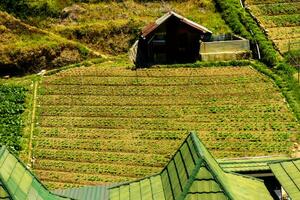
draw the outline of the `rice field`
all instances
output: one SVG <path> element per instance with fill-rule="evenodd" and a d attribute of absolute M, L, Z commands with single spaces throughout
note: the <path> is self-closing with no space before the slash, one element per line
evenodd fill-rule
<path fill-rule="evenodd" d="M 84 185 L 95 185 L 127 181 L 146 176 L 160 171 L 190 131 L 195 131 L 216 158 L 291 154 L 292 140 L 299 129 L 298 124 L 289 109 L 280 91 L 269 78 L 262 75 L 250 67 L 174 68 L 158 68 L 139 70 L 133 70 L 117 67 L 113 68 L 95 67 L 70 69 L 50 76 L 44 77 L 39 87 L 37 125 L 33 140 L 34 170 L 41 180 L 51 188 L 57 188 Z"/>

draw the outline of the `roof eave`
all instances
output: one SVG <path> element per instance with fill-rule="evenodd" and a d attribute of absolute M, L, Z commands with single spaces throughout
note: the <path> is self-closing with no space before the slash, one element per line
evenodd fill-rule
<path fill-rule="evenodd" d="M 155 21 L 155 23 L 151 24 L 150 24 L 144 28 L 141 35 L 143 39 L 145 38 L 153 31 L 168 19 L 172 16 L 174 16 L 179 19 L 184 23 L 206 34 L 212 34 L 212 31 L 211 31 L 205 27 L 198 24 L 197 23 L 190 20 L 178 14 L 173 11 L 170 11 Z"/>

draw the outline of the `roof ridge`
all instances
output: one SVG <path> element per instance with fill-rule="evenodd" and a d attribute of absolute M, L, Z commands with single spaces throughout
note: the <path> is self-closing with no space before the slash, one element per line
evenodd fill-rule
<path fill-rule="evenodd" d="M 197 174 L 198 173 L 201 166 L 203 162 L 203 160 L 202 159 L 198 159 L 196 162 L 195 168 L 193 169 L 192 173 L 189 178 L 186 184 L 181 193 L 180 198 L 179 196 L 178 200 L 184 200 L 186 197 L 190 189 L 196 178 Z"/>
<path fill-rule="evenodd" d="M 212 176 L 214 177 L 216 181 L 220 186 L 220 187 L 224 192 L 226 196 L 230 199 L 234 199 L 228 190 L 228 189 L 226 186 L 226 185 L 219 176 L 215 169 L 214 168 L 210 166 L 209 162 L 210 162 L 205 155 L 200 151 L 207 151 L 204 153 L 208 153 L 208 154 L 213 160 L 217 165 L 220 170 L 224 173 L 225 173 L 224 175 L 226 175 L 226 172 L 223 169 L 215 159 L 212 155 L 207 149 L 205 146 L 196 135 L 193 131 L 192 134 L 192 140 L 194 141 L 196 148 L 197 152 L 198 151 L 202 158 L 205 162 L 207 166 L 210 170 L 212 172 Z M 203 147 L 205 148 L 201 148 L 201 144 Z"/>
<path fill-rule="evenodd" d="M 159 174 L 161 174 L 166 168 L 167 170 L 168 165 L 173 161 L 178 151 L 179 153 L 180 149 L 184 146 L 183 145 L 188 143 L 187 141 L 189 137 L 190 139 L 191 135 L 192 134 L 188 134 L 187 136 L 181 144 L 177 149 L 176 151 L 172 156 L 167 163 L 163 168 Z"/>
<path fill-rule="evenodd" d="M 214 193 L 216 190 L 221 196 L 230 200 L 239 199 L 271 199 L 269 194 L 262 181 L 244 176 L 226 172 L 219 164 L 213 156 L 204 145 L 196 133 L 190 132 L 184 141 L 167 164 L 157 176 L 158 179 L 156 184 L 156 193 L 152 193 L 153 186 L 151 182 L 149 183 L 144 182 L 145 189 L 144 192 L 148 194 L 157 195 L 163 199 L 184 200 L 197 191 L 208 191 L 208 193 Z M 142 199 L 141 184 L 142 180 L 135 180 L 137 181 L 127 183 L 130 187 L 123 187 L 124 190 L 120 191 L 123 184 L 112 188 L 115 189 L 109 191 L 112 196 L 111 200 L 120 200 L 120 195 L 125 191 L 131 191 L 131 187 L 135 190 L 139 190 L 137 195 L 129 198 L 132 199 Z M 209 182 L 197 181 L 202 177 L 208 177 L 210 178 Z M 140 183 L 138 186 L 129 184 L 134 182 Z M 259 191 L 255 193 L 254 189 L 258 189 Z M 249 184 L 251 187 L 253 183 L 253 187 L 248 188 Z M 243 191 L 239 191 L 242 187 Z M 254 194 L 254 198 L 250 197 Z M 242 185 L 235 185 L 238 183 Z M 211 189 L 204 189 L 207 187 Z"/>
<path fill-rule="evenodd" d="M 212 31 L 211 31 L 207 28 L 185 17 L 179 14 L 172 10 L 171 10 L 167 12 L 162 16 L 155 20 L 155 22 L 150 23 L 142 29 L 142 37 L 145 38 L 149 33 L 153 31 L 159 26 L 171 17 L 173 16 L 177 18 L 182 22 L 186 24 L 187 24 L 195 29 L 197 29 L 205 33 L 209 33 L 212 34 Z"/>

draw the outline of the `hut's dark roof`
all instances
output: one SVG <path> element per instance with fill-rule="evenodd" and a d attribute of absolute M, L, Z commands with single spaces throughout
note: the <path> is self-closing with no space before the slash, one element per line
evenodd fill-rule
<path fill-rule="evenodd" d="M 153 31 L 166 21 L 171 17 L 173 16 L 179 19 L 184 23 L 204 33 L 208 33 L 212 34 L 212 32 L 208 29 L 207 28 L 196 23 L 176 13 L 172 11 L 170 11 L 163 16 L 158 19 L 153 23 L 148 24 L 142 31 L 142 37 L 144 37 L 144 38 Z"/>

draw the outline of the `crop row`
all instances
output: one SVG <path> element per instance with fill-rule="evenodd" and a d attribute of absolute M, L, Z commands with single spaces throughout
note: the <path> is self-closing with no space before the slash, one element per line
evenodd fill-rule
<path fill-rule="evenodd" d="M 25 108 L 24 104 L 26 91 L 24 87 L 10 86 L 0 85 L 0 117 L 1 115 L 0 122 L 0 145 L 4 145 L 8 146 L 11 150 L 15 151 L 19 151 L 21 149 L 20 142 L 22 136 L 21 129 L 22 123 L 21 118 L 21 114 L 24 112 Z"/>
<path fill-rule="evenodd" d="M 221 149 L 225 151 L 229 151 L 244 152 L 244 153 L 248 151 L 261 152 L 271 152 L 275 154 L 276 153 L 282 153 L 286 154 L 290 151 L 291 145 L 289 141 L 281 142 L 272 142 L 268 141 L 264 142 L 251 142 L 237 141 L 233 140 L 232 142 L 228 141 L 229 142 L 220 141 L 216 142 L 215 140 L 213 144 L 212 144 L 208 142 L 207 143 L 206 147 L 212 150 L 217 149 Z"/>
<path fill-rule="evenodd" d="M 187 136 L 188 131 L 167 131 L 159 130 L 155 131 L 151 130 L 135 130 L 121 129 L 116 131 L 115 129 L 103 129 L 81 128 L 44 128 L 40 128 L 40 133 L 42 137 L 51 138 L 59 138 L 66 139 L 70 138 L 77 139 L 107 139 L 114 140 L 112 139 L 123 140 L 163 140 L 182 140 Z M 275 141 L 281 141 L 288 140 L 294 132 L 288 131 L 262 131 L 258 130 L 238 131 L 218 131 L 214 130 L 210 131 L 200 130 L 197 132 L 200 138 L 204 140 L 210 140 L 214 139 L 217 140 L 232 139 L 236 139 L 254 141 L 266 141 L 270 140 Z"/>
<path fill-rule="evenodd" d="M 54 124 L 60 127 L 63 125 L 71 126 L 78 122 L 78 120 L 88 120 L 91 122 L 86 126 L 96 126 L 102 124 L 107 124 L 107 119 L 112 121 L 111 125 L 113 126 L 115 124 L 113 121 L 119 122 L 124 120 L 130 121 L 133 123 L 143 124 L 147 124 L 153 121 L 157 122 L 158 121 L 165 123 L 171 122 L 178 123 L 208 123 L 212 122 L 217 123 L 238 123 L 242 122 L 249 123 L 255 123 L 264 121 L 265 123 L 274 122 L 278 121 L 283 123 L 288 122 L 296 122 L 295 118 L 289 113 L 282 113 L 278 114 L 274 113 L 269 113 L 263 114 L 253 112 L 243 114 L 241 113 L 234 114 L 230 113 L 226 114 L 219 114 L 209 115 L 208 113 L 200 114 L 187 114 L 180 117 L 173 117 L 165 116 L 161 117 L 153 116 L 148 117 L 142 116 L 129 116 L 131 115 L 123 116 L 87 116 L 75 116 L 71 114 L 70 115 L 52 116 L 41 116 L 41 126 L 50 126 L 50 128 Z M 62 122 L 57 124 L 57 122 L 52 118 L 57 118 Z M 124 128 L 123 124 L 122 122 L 115 127 L 120 127 Z M 73 122 L 69 123 L 64 122 L 72 119 Z M 77 125 L 81 127 L 82 122 Z M 99 121 L 99 123 L 95 124 L 95 121 Z M 50 122 L 53 121 L 53 124 Z"/>
<path fill-rule="evenodd" d="M 188 107 L 172 106 L 168 109 L 166 106 L 156 107 L 140 107 L 136 106 L 132 107 L 105 107 L 93 106 L 89 107 L 85 106 L 81 107 L 81 106 L 70 107 L 66 106 L 59 106 L 55 108 L 52 106 L 44 106 L 39 109 L 41 109 L 40 116 L 47 117 L 47 116 L 68 117 L 83 117 L 103 119 L 104 118 L 154 118 L 177 119 L 185 121 L 189 120 L 192 121 L 199 121 L 203 122 L 212 121 L 240 121 L 243 119 L 249 121 L 263 120 L 268 121 L 278 119 L 282 121 L 293 121 L 294 119 L 293 115 L 285 108 L 265 106 L 261 105 L 261 108 L 257 109 L 254 107 L 247 106 L 243 108 L 239 107 L 235 108 L 227 109 L 223 107 L 214 106 L 200 107 L 202 106 Z"/>
<path fill-rule="evenodd" d="M 150 139 L 155 140 L 159 139 L 180 140 L 184 139 L 186 137 L 187 131 L 164 131 L 156 130 L 158 131 L 148 130 L 140 130 L 118 129 L 109 129 L 87 128 L 74 128 L 54 127 L 50 128 L 44 127 L 39 128 L 40 135 L 45 137 L 64 138 L 74 138 L 89 139 L 126 139 L 124 140 L 133 139 Z"/>
<path fill-rule="evenodd" d="M 247 84 L 221 85 L 206 85 L 198 86 L 194 85 L 188 86 L 167 86 L 169 87 L 161 86 L 118 86 L 120 87 L 112 86 L 98 86 L 82 85 L 78 86 L 74 85 L 50 85 L 46 87 L 46 89 L 41 91 L 41 94 L 50 95 L 90 95 L 113 96 L 178 96 L 191 96 L 214 95 L 232 93 L 249 93 L 253 92 L 262 93 L 276 91 L 271 85 L 272 83 L 267 84 L 255 83 L 249 83 Z"/>
<path fill-rule="evenodd" d="M 85 67 L 75 68 L 77 69 L 63 71 L 57 74 L 54 78 L 55 79 L 59 77 L 66 77 L 75 76 L 84 77 L 88 76 L 107 77 L 181 77 L 200 76 L 204 76 L 208 77 L 213 76 L 213 77 L 224 76 L 230 76 L 238 74 L 241 75 L 246 75 L 256 73 L 258 73 L 252 69 L 248 67 L 223 67 L 195 68 L 159 68 L 143 70 L 130 70 L 123 68 L 108 68 L 90 67 L 87 71 Z"/>
<path fill-rule="evenodd" d="M 62 189 L 66 188 L 64 189 L 71 188 L 76 188 L 84 186 L 86 186 L 85 184 L 71 183 L 61 182 L 57 182 L 49 180 L 45 181 L 47 180 L 42 180 L 43 184 L 47 186 L 47 188 L 57 188 Z M 54 193 L 56 192 L 54 189 Z"/>
<path fill-rule="evenodd" d="M 299 38 L 293 39 L 288 39 L 274 40 L 275 45 L 283 52 L 285 52 L 289 50 L 290 47 L 291 49 L 292 50 L 297 50 L 297 47 L 292 47 L 294 46 L 289 47 L 291 41 L 292 43 L 295 42 L 300 42 L 300 36 Z"/>
<path fill-rule="evenodd" d="M 218 105 L 218 106 L 231 104 L 235 105 L 250 104 L 264 104 L 268 103 L 272 104 L 277 102 L 283 98 L 279 93 L 274 91 L 270 91 L 265 93 L 249 92 L 232 93 L 222 94 L 210 94 L 193 97 L 192 94 L 187 96 L 177 96 L 177 99 L 173 96 L 122 96 L 124 97 L 116 96 L 106 96 L 84 95 L 45 95 L 39 96 L 39 105 L 68 105 L 95 106 L 159 106 L 166 105 L 164 106 L 173 105 Z"/>
<path fill-rule="evenodd" d="M 300 26 L 300 14 L 291 14 L 289 15 L 268 16 L 262 16 L 260 17 L 260 21 L 263 23 L 266 28 L 279 27 L 289 27 Z"/>
<path fill-rule="evenodd" d="M 34 170 L 34 171 L 37 175 L 41 181 L 46 182 L 48 181 L 62 183 L 82 185 L 103 185 L 108 183 L 117 182 L 124 182 L 129 181 L 135 179 L 131 177 L 114 176 L 110 175 L 95 174 L 75 173 L 57 171 L 45 170 Z"/>
<path fill-rule="evenodd" d="M 278 101 L 277 104 L 257 104 L 233 105 L 221 105 L 215 106 L 213 105 L 209 106 L 203 105 L 179 106 L 175 105 L 165 106 L 125 106 L 69 106 L 65 105 L 49 106 L 43 105 L 45 106 L 40 107 L 40 115 L 52 116 L 67 115 L 70 113 L 75 114 L 72 116 L 82 116 L 75 113 L 82 113 L 86 115 L 97 116 L 101 116 L 107 113 L 111 113 L 111 116 L 125 116 L 126 113 L 129 116 L 143 116 L 145 117 L 154 115 L 164 117 L 164 116 L 177 117 L 181 116 L 184 114 L 205 114 L 203 113 L 212 114 L 210 113 L 227 114 L 229 111 L 231 114 L 240 113 L 271 113 L 282 114 L 289 111 L 283 101 L 282 102 Z M 143 113 L 140 113 L 142 109 Z"/>
<path fill-rule="evenodd" d="M 139 153 L 143 153 L 158 154 L 165 155 L 175 150 L 179 145 L 182 141 L 174 140 L 160 140 L 158 143 L 157 140 L 115 140 L 117 139 L 111 140 L 97 140 L 79 139 L 75 139 L 69 140 L 58 138 L 52 138 L 38 137 L 40 138 L 35 138 L 36 148 L 41 149 L 49 149 L 72 150 L 84 150 L 93 151 L 116 152 Z"/>
<path fill-rule="evenodd" d="M 198 134 L 201 139 L 208 141 L 226 141 L 230 142 L 237 141 L 237 142 L 241 141 L 245 141 L 245 145 L 248 142 L 262 142 L 262 143 L 270 141 L 275 142 L 285 142 L 289 140 L 291 136 L 292 132 L 286 131 L 275 131 L 277 132 L 271 131 L 245 131 L 237 132 L 215 131 L 212 131 L 208 132 L 199 132 Z"/>
<path fill-rule="evenodd" d="M 205 85 L 218 84 L 243 83 L 260 82 L 266 79 L 264 76 L 258 76 L 254 73 L 250 74 L 235 74 L 228 76 L 220 76 L 216 77 L 210 76 L 211 77 L 201 76 L 175 77 L 170 77 L 166 78 L 162 76 L 163 77 L 95 77 L 88 77 L 90 76 L 85 77 L 75 76 L 66 77 L 60 78 L 62 77 L 56 78 L 58 77 L 46 79 L 43 83 L 45 85 L 103 85 L 120 86 L 143 85 L 147 86 L 148 85 L 154 86 L 159 85 L 163 86 L 178 85 Z"/>
<path fill-rule="evenodd" d="M 276 15 L 280 15 L 287 14 L 285 15 L 292 14 L 300 14 L 300 2 L 297 2 L 293 3 L 283 3 L 271 4 L 255 5 L 251 6 L 251 10 L 255 16 L 267 15 L 270 16 Z"/>
<path fill-rule="evenodd" d="M 295 130 L 296 128 L 297 122 L 293 122 L 288 120 L 284 122 L 279 119 L 275 121 L 271 119 L 267 121 L 266 119 L 251 119 L 253 120 L 241 119 L 236 120 L 232 119 L 225 119 L 217 121 L 209 120 L 203 121 L 199 120 L 197 121 L 196 115 L 192 122 L 191 119 L 183 120 L 185 119 L 177 119 L 171 120 L 163 118 L 98 118 L 76 117 L 55 117 L 45 116 L 40 118 L 40 127 L 69 127 L 88 128 L 113 129 L 133 129 L 142 130 L 140 129 L 149 130 L 184 130 L 188 131 L 193 130 L 257 130 Z"/>
<path fill-rule="evenodd" d="M 112 162 L 108 164 L 104 163 L 91 163 L 77 162 L 65 161 L 49 160 L 45 160 L 39 159 L 34 164 L 34 168 L 37 170 L 41 169 L 42 170 L 57 171 L 74 173 L 97 174 L 118 176 L 122 176 L 131 177 L 135 178 L 144 176 L 146 174 L 154 174 L 160 171 L 161 167 L 157 167 L 126 165 L 119 163 L 116 164 Z"/>
<path fill-rule="evenodd" d="M 269 36 L 274 40 L 290 39 L 295 38 L 300 38 L 300 27 L 298 26 L 294 27 L 283 27 L 269 28 L 268 31 Z"/>
<path fill-rule="evenodd" d="M 137 157 L 137 153 L 113 152 L 89 151 L 77 149 L 76 151 L 72 150 L 46 149 L 35 149 L 34 152 L 34 157 L 38 160 L 51 160 L 70 161 L 74 162 L 97 163 L 108 163 L 128 165 L 137 166 L 160 167 L 165 165 L 170 159 L 165 155 L 154 154 L 146 153 L 148 154 L 139 153 Z"/>
<path fill-rule="evenodd" d="M 158 143 L 157 140 L 130 140 L 126 141 L 124 140 L 120 141 L 116 140 L 108 140 L 94 141 L 78 139 L 67 140 L 58 138 L 40 138 L 36 140 L 37 148 L 46 149 L 65 150 L 72 151 L 70 150 L 83 151 L 88 151 L 107 152 L 114 153 L 112 152 L 135 153 L 136 155 L 143 154 L 151 154 L 166 155 L 171 156 L 173 152 L 177 149 L 180 144 L 180 141 L 164 140 L 160 140 Z M 231 151 L 242 152 L 246 153 L 248 151 L 261 152 L 284 153 L 288 153 L 291 147 L 291 143 L 285 138 L 283 138 L 287 136 L 283 135 L 282 141 L 272 140 L 272 134 L 269 140 L 260 141 L 256 141 L 252 139 L 241 139 L 229 138 L 217 140 L 213 138 L 204 142 L 209 150 L 216 150 L 221 149 L 225 151 Z"/>

